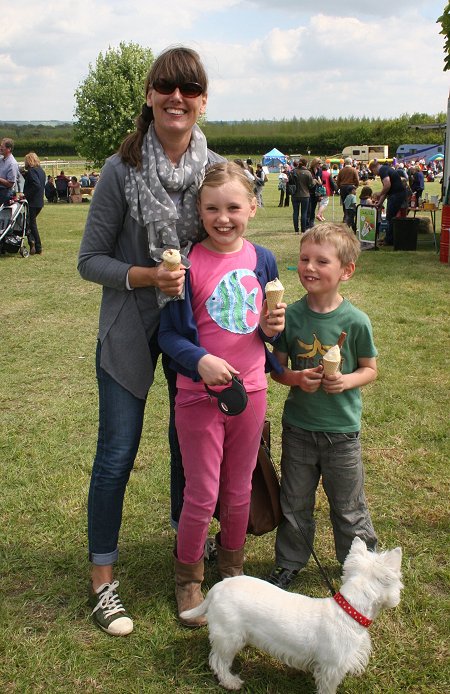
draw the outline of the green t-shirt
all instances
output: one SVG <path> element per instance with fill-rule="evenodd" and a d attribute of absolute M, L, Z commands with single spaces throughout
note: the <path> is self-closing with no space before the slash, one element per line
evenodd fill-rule
<path fill-rule="evenodd" d="M 286 326 L 276 345 L 277 350 L 288 354 L 291 370 L 301 370 L 318 366 L 322 357 L 329 348 L 336 344 L 342 331 L 348 334 L 341 350 L 342 363 L 340 371 L 344 374 L 353 373 L 358 367 L 358 358 L 370 358 L 378 356 L 373 340 L 372 329 L 368 316 L 344 299 L 338 308 L 326 314 L 317 313 L 309 309 L 305 295 L 298 301 L 288 306 L 286 312 Z M 345 433 L 359 431 L 361 424 L 362 401 L 359 387 L 336 394 L 327 394 L 321 387 L 314 393 L 307 393 L 296 386 L 291 387 L 284 408 L 284 420 L 290 424 L 311 431 L 317 431 Z"/>

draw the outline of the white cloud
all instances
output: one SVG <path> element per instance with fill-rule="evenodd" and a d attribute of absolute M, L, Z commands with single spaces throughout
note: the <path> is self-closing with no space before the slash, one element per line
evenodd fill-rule
<path fill-rule="evenodd" d="M 395 9 L 392 0 L 379 0 L 375 2 L 361 3 L 361 0 L 321 0 L 320 5 L 316 10 L 328 15 L 343 17 L 362 16 L 378 16 L 385 19 L 391 17 L 394 9 L 396 17 L 411 11 L 412 0 L 395 0 Z M 286 12 L 297 15 L 309 15 L 312 11 L 309 3 L 302 3 L 302 0 L 277 0 L 276 6 L 277 12 Z M 443 12 L 441 4 L 435 0 L 414 0 L 414 6 L 416 10 L 436 6 L 436 17 Z M 243 0 L 243 4 L 248 4 L 261 11 L 273 9 L 274 5 L 273 0 Z"/>
<path fill-rule="evenodd" d="M 322 1 L 317 11 L 298 0 L 280 0 L 274 5 L 273 0 L 217 0 L 213 6 L 206 0 L 173 0 L 169 3 L 156 3 L 145 0 L 95 0 L 71 14 L 69 8 L 62 12 L 60 3 L 52 0 L 43 4 L 22 0 L 19 13 L 11 4 L 2 9 L 2 21 L 9 28 L 2 38 L 0 72 L 2 82 L 1 119 L 71 119 L 74 108 L 74 91 L 87 74 L 89 63 L 94 64 L 99 53 L 124 41 L 132 41 L 151 48 L 156 55 L 167 45 L 183 43 L 196 48 L 204 59 L 210 78 L 209 119 L 308 117 L 322 114 L 388 116 L 417 111 L 433 113 L 446 110 L 449 77 L 443 72 L 443 41 L 436 18 L 442 10 L 436 0 L 399 0 L 394 4 L 385 0 L 362 7 L 360 0 Z"/>

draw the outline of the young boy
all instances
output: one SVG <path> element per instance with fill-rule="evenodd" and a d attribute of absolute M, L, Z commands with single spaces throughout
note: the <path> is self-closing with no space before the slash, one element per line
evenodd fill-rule
<path fill-rule="evenodd" d="M 355 231 L 356 229 L 356 209 L 357 207 L 356 186 L 352 186 L 352 187 L 347 195 L 344 200 L 344 209 L 345 221 L 347 225 Z"/>
<path fill-rule="evenodd" d="M 360 250 L 359 241 L 345 224 L 323 223 L 306 232 L 301 240 L 298 270 L 300 280 L 307 294 L 286 309 L 285 328 L 273 352 L 284 369 L 282 375 L 272 372 L 272 379 L 291 387 L 284 407 L 281 470 L 281 501 L 284 518 L 278 528 L 276 539 L 276 567 L 267 580 L 282 588 L 287 588 L 297 574 L 307 563 L 311 554 L 298 527 L 299 523 L 312 547 L 315 527 L 314 517 L 315 495 L 320 477 L 329 502 L 337 560 L 343 564 L 355 535 L 364 540 L 370 550 L 375 550 L 377 542 L 364 495 L 364 475 L 360 447 L 361 403 L 360 387 L 376 379 L 376 352 L 369 318 L 340 295 L 338 286 L 352 277 Z M 336 344 L 342 331 L 348 334 L 341 348 L 341 367 L 335 375 L 325 377 L 320 360 L 330 347 Z"/>

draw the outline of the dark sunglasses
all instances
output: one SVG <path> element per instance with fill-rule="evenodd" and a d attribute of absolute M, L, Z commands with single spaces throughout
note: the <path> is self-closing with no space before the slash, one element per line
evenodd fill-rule
<path fill-rule="evenodd" d="M 182 96 L 188 98 L 194 98 L 200 96 L 203 92 L 203 87 L 199 84 L 195 82 L 187 82 L 179 84 L 170 80 L 162 79 L 158 79 L 153 82 L 153 88 L 159 93 L 166 95 L 170 95 L 178 88 Z"/>

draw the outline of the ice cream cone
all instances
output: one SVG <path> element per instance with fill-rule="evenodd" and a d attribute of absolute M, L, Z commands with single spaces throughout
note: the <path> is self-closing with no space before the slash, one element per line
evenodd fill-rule
<path fill-rule="evenodd" d="M 167 270 L 172 271 L 176 271 L 180 269 L 181 259 L 181 255 L 177 249 L 166 249 L 162 255 L 162 259 L 163 265 Z"/>
<path fill-rule="evenodd" d="M 267 306 L 269 312 L 275 309 L 278 303 L 282 302 L 284 293 L 284 290 L 280 290 L 276 291 L 272 291 L 266 292 Z"/>
<path fill-rule="evenodd" d="M 338 344 L 331 347 L 324 355 L 322 361 L 323 367 L 323 371 L 325 376 L 329 376 L 335 374 L 339 369 L 341 361 L 341 357 L 340 348 Z"/>
<path fill-rule="evenodd" d="M 284 288 L 282 284 L 277 277 L 276 279 L 267 283 L 265 288 L 265 292 L 267 303 L 267 307 L 269 312 L 275 309 L 278 303 L 282 302 L 284 294 Z"/>
<path fill-rule="evenodd" d="M 331 361 L 324 358 L 322 360 L 323 368 L 323 372 L 325 376 L 329 376 L 334 374 L 339 370 L 340 364 L 340 360 L 338 361 Z"/>

